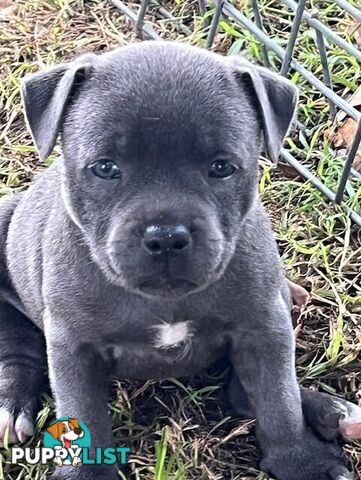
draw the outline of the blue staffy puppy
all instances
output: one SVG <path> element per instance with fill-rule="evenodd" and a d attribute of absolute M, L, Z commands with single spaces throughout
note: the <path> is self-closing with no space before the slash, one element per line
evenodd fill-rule
<path fill-rule="evenodd" d="M 237 58 L 226 58 L 196 48 L 172 43 L 144 42 L 98 56 L 91 54 L 27 77 L 22 84 L 22 98 L 29 129 L 42 159 L 48 158 L 60 132 L 63 156 L 41 175 L 27 192 L 5 198 L 0 202 L 0 438 L 8 428 L 11 442 L 24 441 L 33 431 L 33 420 L 47 365 L 58 417 L 70 416 L 81 419 L 91 431 L 93 447 L 112 447 L 111 422 L 107 410 L 108 388 L 110 378 L 151 379 L 186 376 L 199 371 L 226 354 L 235 371 L 230 388 L 232 402 L 240 413 L 257 417 L 257 434 L 263 457 L 260 467 L 280 480 L 343 480 L 352 478 L 345 465 L 341 449 L 335 439 L 360 421 L 360 408 L 330 396 L 299 389 L 295 371 L 295 346 L 290 315 L 290 294 L 271 228 L 257 192 L 257 162 L 263 143 L 271 159 L 276 161 L 296 108 L 298 90 L 287 80 Z M 51 479 L 115 480 L 114 466 L 92 467 L 58 467 Z"/>

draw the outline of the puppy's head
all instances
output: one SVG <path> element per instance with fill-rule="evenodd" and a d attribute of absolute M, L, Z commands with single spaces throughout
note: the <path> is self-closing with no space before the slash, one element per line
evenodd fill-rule
<path fill-rule="evenodd" d="M 257 160 L 263 143 L 272 160 L 276 161 L 293 116 L 297 99 L 297 90 L 292 84 L 264 69 L 232 57 L 226 58 L 192 47 L 164 42 L 144 42 L 98 56 L 86 55 L 70 63 L 26 77 L 22 87 L 22 96 L 29 128 L 42 158 L 46 158 L 51 152 L 60 131 L 63 151 L 62 199 L 71 218 L 82 231 L 93 257 L 105 274 L 112 282 L 143 295 L 162 298 L 179 297 L 203 288 L 220 278 L 234 253 L 242 223 L 249 211 L 257 192 Z"/>

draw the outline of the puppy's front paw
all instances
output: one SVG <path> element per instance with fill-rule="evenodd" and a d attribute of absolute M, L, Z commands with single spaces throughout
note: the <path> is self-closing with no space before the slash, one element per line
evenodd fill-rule
<path fill-rule="evenodd" d="M 280 480 L 353 480 L 352 475 L 346 467 L 346 461 L 342 449 L 337 443 L 323 442 L 308 431 L 303 440 L 292 445 L 286 446 L 271 446 L 261 462 L 261 468 L 268 473 Z"/>
<path fill-rule="evenodd" d="M 75 466 L 79 466 L 83 463 L 82 462 L 80 457 L 74 457 L 73 462 L 72 460 L 72 465 Z"/>
<path fill-rule="evenodd" d="M 345 440 L 350 442 L 361 439 L 361 408 L 354 404 L 343 399 L 326 394 L 304 389 L 301 391 L 302 401 L 302 405 L 307 424 L 321 436 L 327 440 L 333 440 L 340 436 Z"/>
<path fill-rule="evenodd" d="M 61 467 L 63 463 L 61 458 L 59 457 L 55 457 L 53 461 L 55 465 Z"/>
<path fill-rule="evenodd" d="M 23 443 L 34 434 L 34 430 L 33 421 L 30 415 L 21 411 L 17 414 L 13 413 L 14 409 L 9 409 L 4 407 L 0 409 L 0 448 L 6 446 L 6 444 Z"/>

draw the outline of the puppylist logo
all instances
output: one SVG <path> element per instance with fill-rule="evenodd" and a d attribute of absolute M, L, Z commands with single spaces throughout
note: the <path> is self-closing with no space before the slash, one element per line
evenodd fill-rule
<path fill-rule="evenodd" d="M 47 464 L 50 460 L 57 466 L 69 465 L 78 466 L 82 464 L 95 465 L 109 464 L 110 465 L 117 463 L 124 464 L 127 462 L 127 456 L 130 452 L 129 448 L 122 447 L 118 448 L 96 448 L 91 451 L 91 436 L 89 430 L 83 422 L 75 418 L 64 417 L 56 420 L 49 426 L 44 434 L 44 447 L 29 448 L 13 447 L 11 450 L 11 463 L 16 464 L 21 462 L 25 462 L 31 465 L 38 464 Z"/>

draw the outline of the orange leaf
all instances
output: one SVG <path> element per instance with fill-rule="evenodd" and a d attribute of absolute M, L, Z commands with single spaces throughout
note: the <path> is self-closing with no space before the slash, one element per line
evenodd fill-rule
<path fill-rule="evenodd" d="M 349 117 L 340 129 L 336 131 L 330 132 L 328 133 L 328 137 L 333 143 L 336 148 L 340 148 L 344 147 L 349 148 L 352 143 L 354 137 L 356 132 L 357 126 L 357 122 Z"/>

